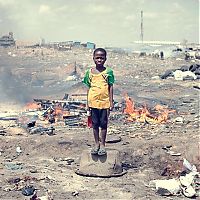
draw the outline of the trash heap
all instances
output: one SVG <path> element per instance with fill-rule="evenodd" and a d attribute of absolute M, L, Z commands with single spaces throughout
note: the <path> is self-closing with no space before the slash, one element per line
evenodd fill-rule
<path fill-rule="evenodd" d="M 179 68 L 180 69 L 171 70 L 167 70 L 164 74 L 160 76 L 161 79 L 165 79 L 169 78 L 174 77 L 175 80 L 193 80 L 200 79 L 200 65 L 198 64 L 192 64 L 194 65 L 188 66 L 184 65 Z"/>
<path fill-rule="evenodd" d="M 23 128 L 24 128 L 31 134 L 44 134 L 53 135 L 55 130 L 54 126 L 77 127 L 85 127 L 87 124 L 85 120 L 86 118 L 86 103 L 85 101 L 68 99 L 57 100 L 39 99 L 34 99 L 34 102 L 28 103 L 26 106 L 25 111 L 21 113 L 17 120 L 18 125 Z"/>
<path fill-rule="evenodd" d="M 197 170 L 196 166 L 195 165 L 191 165 L 186 159 L 183 159 L 183 166 L 185 169 L 183 170 L 178 178 L 176 178 L 165 180 L 151 180 L 149 186 L 155 189 L 158 194 L 162 196 L 169 196 L 174 195 L 178 196 L 179 195 L 183 195 L 186 197 L 191 198 L 196 197 L 200 197 L 200 174 Z"/>

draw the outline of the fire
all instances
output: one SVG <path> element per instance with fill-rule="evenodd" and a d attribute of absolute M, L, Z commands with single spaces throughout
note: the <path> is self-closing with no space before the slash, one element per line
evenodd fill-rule
<path fill-rule="evenodd" d="M 176 111 L 174 110 L 170 110 L 166 107 L 168 106 L 157 105 L 153 108 L 153 112 L 150 112 L 147 107 L 146 105 L 142 108 L 135 108 L 135 104 L 132 100 L 128 95 L 125 95 L 126 106 L 124 110 L 124 113 L 129 115 L 128 119 L 126 120 L 131 121 L 143 122 L 156 123 L 163 123 L 167 121 L 170 112 L 171 113 Z"/>
<path fill-rule="evenodd" d="M 56 121 L 62 121 L 63 120 L 63 116 L 67 116 L 70 115 L 69 111 L 63 109 L 63 107 L 61 105 L 57 104 L 54 108 L 54 112 L 53 113 L 55 117 Z"/>
<path fill-rule="evenodd" d="M 25 106 L 25 110 L 37 110 L 41 109 L 41 105 L 37 103 L 33 102 L 29 102 L 31 103 L 27 103 Z"/>

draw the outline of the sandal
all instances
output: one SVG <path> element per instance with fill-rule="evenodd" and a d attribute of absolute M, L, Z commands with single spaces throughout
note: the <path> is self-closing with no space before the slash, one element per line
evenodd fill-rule
<path fill-rule="evenodd" d="M 93 147 L 91 151 L 91 154 L 94 155 L 98 154 L 99 148 L 101 147 Z"/>
<path fill-rule="evenodd" d="M 108 154 L 107 153 L 105 148 L 100 148 L 98 152 L 98 155 L 101 156 Z"/>

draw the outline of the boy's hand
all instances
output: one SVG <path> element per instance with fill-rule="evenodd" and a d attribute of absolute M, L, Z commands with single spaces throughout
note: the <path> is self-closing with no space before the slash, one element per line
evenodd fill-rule
<path fill-rule="evenodd" d="M 112 105 L 111 103 L 109 110 L 112 111 L 114 107 L 113 103 Z"/>
<path fill-rule="evenodd" d="M 90 109 L 90 108 L 87 104 L 86 106 L 86 110 L 89 111 Z"/>

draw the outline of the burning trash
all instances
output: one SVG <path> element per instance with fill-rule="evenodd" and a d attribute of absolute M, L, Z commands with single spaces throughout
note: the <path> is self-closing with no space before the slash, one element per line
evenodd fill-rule
<path fill-rule="evenodd" d="M 156 105 L 150 112 L 150 108 L 149 110 L 146 105 L 141 108 L 136 108 L 135 105 L 134 101 L 127 95 L 125 95 L 125 98 L 126 106 L 124 110 L 124 113 L 129 115 L 127 119 L 129 121 L 134 122 L 132 121 L 140 122 L 155 123 L 155 124 L 159 123 L 163 123 L 167 121 L 168 118 L 170 113 L 174 113 L 175 111 L 176 110 L 171 110 L 166 107 L 168 106 Z"/>
<path fill-rule="evenodd" d="M 35 102 L 29 102 L 31 103 L 27 103 L 25 106 L 25 110 L 28 111 L 40 110 L 41 109 L 41 105 Z"/>
<path fill-rule="evenodd" d="M 34 102 L 29 103 L 25 105 L 24 110 L 18 118 L 17 121 L 18 125 L 24 128 L 31 134 L 43 134 L 54 135 L 54 132 L 55 128 L 51 125 L 55 124 L 55 127 L 59 122 L 59 127 L 60 125 L 70 127 L 83 127 L 87 125 L 86 118 L 86 108 L 85 110 L 86 105 L 85 102 L 81 101 L 77 101 L 69 99 L 56 100 L 38 99 L 34 99 Z"/>

